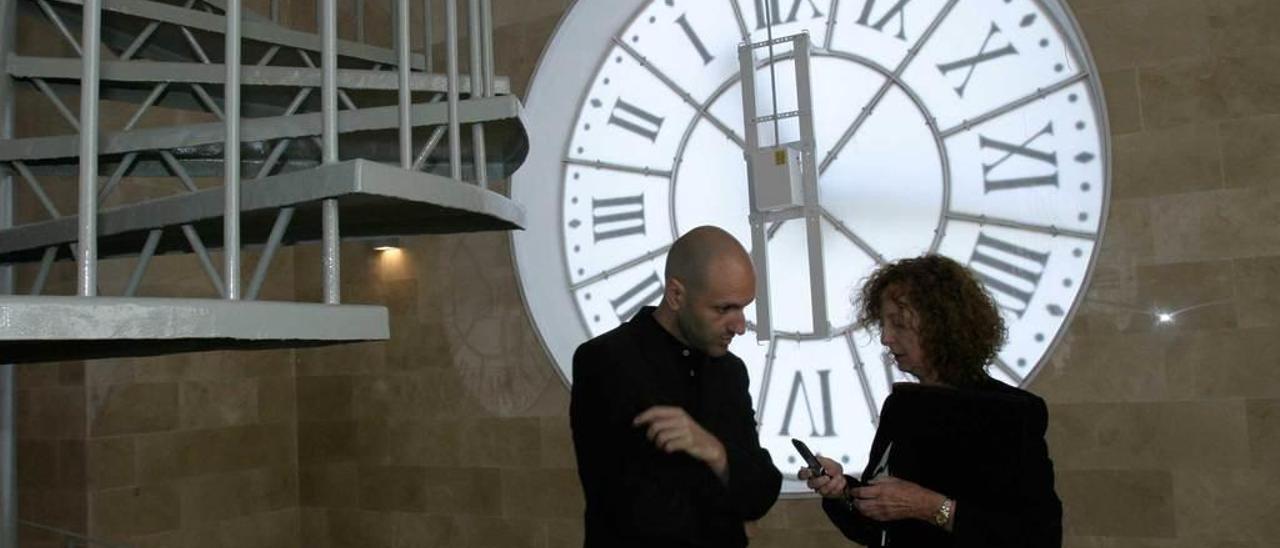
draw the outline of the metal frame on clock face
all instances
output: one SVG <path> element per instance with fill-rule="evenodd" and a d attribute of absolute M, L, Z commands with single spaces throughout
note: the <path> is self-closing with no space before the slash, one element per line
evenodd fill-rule
<path fill-rule="evenodd" d="M 803 227 L 772 225 L 769 272 L 775 312 L 775 338 L 759 345 L 751 334 L 736 339 L 731 349 L 747 363 L 762 441 L 786 473 L 799 468 L 788 438 L 806 438 L 814 450 L 842 461 L 852 474 L 861 470 L 884 396 L 902 376 L 881 353 L 877 336 L 852 325 L 852 294 L 875 264 L 924 252 L 941 252 L 970 266 L 996 297 L 1010 323 L 1010 341 L 990 371 L 1011 384 L 1026 384 L 1051 352 L 1087 287 L 1107 216 L 1110 175 L 1109 130 L 1098 75 L 1074 19 L 1059 0 L 578 0 L 566 13 L 543 54 L 530 88 L 525 115 L 532 151 L 513 180 L 512 197 L 527 207 L 528 230 L 513 235 L 513 252 L 523 297 L 542 341 L 567 384 L 575 347 L 660 297 L 665 251 L 678 234 L 699 224 L 720 224 L 749 246 L 737 45 L 764 38 L 765 29 L 750 30 L 760 8 L 772 8 L 775 36 L 807 30 L 813 40 L 813 92 L 818 131 L 824 241 L 832 338 L 816 338 L 809 320 Z M 780 112 L 795 109 L 795 93 L 783 89 L 757 98 L 762 108 L 776 99 Z M 769 66 L 789 63 L 788 50 L 759 58 L 757 78 L 766 81 Z M 804 493 L 803 483 L 788 480 L 784 492 Z M 794 141 L 798 128 L 782 128 L 781 142 Z M 715 9 L 726 18 L 717 25 L 705 14 Z M 713 78 L 690 78 L 702 69 Z M 1021 77 L 1031 87 L 1016 91 Z"/>

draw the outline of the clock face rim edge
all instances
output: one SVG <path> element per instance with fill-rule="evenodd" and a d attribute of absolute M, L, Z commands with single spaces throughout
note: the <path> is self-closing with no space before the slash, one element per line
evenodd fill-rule
<path fill-rule="evenodd" d="M 566 288 L 570 285 L 562 240 L 556 230 L 563 198 L 564 153 L 585 94 L 589 92 L 602 60 L 610 54 L 612 38 L 650 4 L 653 0 L 572 0 L 545 45 L 529 81 L 524 116 L 529 136 L 553 135 L 551 139 L 540 139 L 546 154 L 538 154 L 532 142 L 525 165 L 511 176 L 511 197 L 526 206 L 528 226 L 522 231 L 512 233 L 509 244 L 516 276 L 517 289 L 538 340 L 565 387 L 572 387 L 570 375 L 572 356 L 577 346 L 592 336 L 581 320 L 570 291 L 558 291 L 564 295 L 551 295 L 527 280 L 535 278 L 544 283 L 550 278 Z M 1089 291 L 1102 248 L 1110 212 L 1113 177 L 1112 133 L 1100 72 L 1076 17 L 1064 0 L 1030 0 L 1050 15 L 1050 21 L 1078 56 L 1087 89 L 1094 101 L 1104 181 L 1096 241 L 1078 291 L 1067 310 L 1065 319 L 1034 366 L 1017 384 L 1024 388 L 1031 384 L 1054 356 Z M 554 192 L 519 192 L 539 184 L 529 166 L 541 163 L 540 174 L 558 172 Z M 575 76 L 549 70 L 552 65 L 566 66 L 568 59 L 591 58 L 590 70 L 568 71 Z M 542 250 L 559 247 L 561 256 L 539 260 L 533 248 Z M 548 298 L 555 300 L 564 313 L 546 312 Z M 548 239 L 551 245 L 530 243 L 529 239 Z M 572 113 L 569 123 L 563 123 L 565 113 Z M 569 337 L 570 331 L 579 331 L 578 337 Z M 530 205 L 534 197 L 540 206 Z M 550 199 L 550 208 L 541 206 Z M 563 314 L 573 317 L 567 322 Z"/>

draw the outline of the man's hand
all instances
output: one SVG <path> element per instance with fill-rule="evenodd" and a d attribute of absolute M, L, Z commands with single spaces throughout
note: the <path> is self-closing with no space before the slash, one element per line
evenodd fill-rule
<path fill-rule="evenodd" d="M 684 452 L 708 465 L 722 481 L 727 480 L 727 458 L 723 444 L 712 434 L 703 428 L 681 408 L 668 406 L 652 406 L 633 419 L 633 426 L 647 427 L 646 436 L 661 450 L 667 453 Z"/>
<path fill-rule="evenodd" d="M 892 477 L 885 477 L 871 481 L 871 485 L 852 489 L 855 507 L 864 515 L 876 521 L 889 521 L 905 519 L 916 519 L 932 523 L 932 516 L 944 499 L 942 495 L 912 482 Z"/>
<path fill-rule="evenodd" d="M 842 466 L 834 460 L 818 455 L 816 457 L 822 465 L 827 474 L 816 476 L 806 467 L 802 467 L 798 473 L 798 479 L 807 480 L 807 486 L 825 498 L 842 498 L 847 483 L 843 473 Z"/>

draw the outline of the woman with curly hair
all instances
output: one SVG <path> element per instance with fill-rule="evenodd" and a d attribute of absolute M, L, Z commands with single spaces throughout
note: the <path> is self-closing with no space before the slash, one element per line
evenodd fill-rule
<path fill-rule="evenodd" d="M 928 255 L 884 265 L 872 274 L 860 292 L 858 321 L 880 334 L 880 340 L 900 370 L 918 379 L 919 383 L 897 383 L 883 405 L 863 482 L 846 475 L 838 462 L 819 456 L 824 473 L 816 475 L 803 468 L 798 476 L 823 497 L 823 509 L 844 536 L 867 546 L 1032 548 L 1061 547 L 1061 504 L 1054 490 L 1053 470 L 1044 437 L 1048 412 L 1041 398 L 990 378 L 985 370 L 1005 341 L 1006 329 L 996 304 L 967 268 L 944 256 Z"/>

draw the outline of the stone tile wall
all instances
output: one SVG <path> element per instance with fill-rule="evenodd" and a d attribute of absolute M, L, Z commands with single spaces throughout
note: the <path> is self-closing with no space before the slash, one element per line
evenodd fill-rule
<path fill-rule="evenodd" d="M 519 297 L 505 234 L 408 238 L 399 253 L 378 253 L 359 243 L 343 245 L 344 301 L 384 303 L 392 310 L 391 342 L 266 353 L 215 354 L 21 367 L 23 513 L 49 522 L 147 546 L 271 546 L 346 547 L 509 546 L 580 546 L 582 502 L 567 424 L 567 391 L 537 342 Z M 1115 173 L 1106 235 L 1091 286 L 1071 329 L 1030 388 L 1051 402 L 1049 441 L 1066 510 L 1067 547 L 1270 547 L 1280 537 L 1280 325 L 1280 68 L 1280 5 L 1271 0 L 1070 0 L 1099 65 L 1111 119 Z M 521 91 L 568 0 L 495 0 L 499 70 Z M 847 546 L 810 499 L 782 501 L 754 528 L 755 546 Z M 318 249 L 300 245 L 280 258 L 292 266 L 267 286 L 280 297 L 319 300 Z M 164 273 L 151 290 L 160 293 L 200 278 L 195 264 L 176 256 L 152 267 Z M 387 0 L 367 1 L 368 36 L 375 44 L 389 41 Z M 284 19 L 301 30 L 315 28 L 312 2 L 287 2 Z M 1170 326 L 1156 326 L 1146 309 L 1196 306 Z M 27 125 L 34 134 L 60 122 L 50 110 Z M 354 36 L 353 3 L 343 2 L 343 35 Z M 27 47 L 58 49 L 47 33 L 22 40 Z"/>

